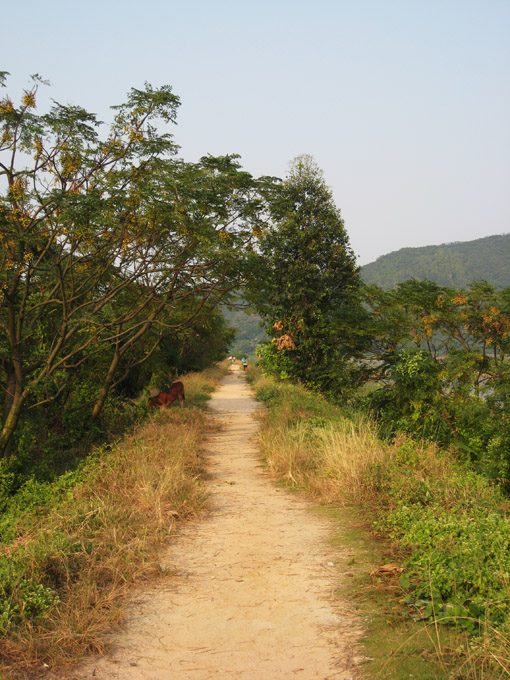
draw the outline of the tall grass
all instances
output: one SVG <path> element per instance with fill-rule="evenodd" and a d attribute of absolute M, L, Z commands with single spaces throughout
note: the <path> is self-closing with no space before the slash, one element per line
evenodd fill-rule
<path fill-rule="evenodd" d="M 357 507 L 394 548 L 394 556 L 406 568 L 397 585 L 402 602 L 412 617 L 427 622 L 449 624 L 471 635 L 469 644 L 455 656 L 458 668 L 451 677 L 476 678 L 503 678 L 510 667 L 510 540 L 509 503 L 486 479 L 431 445 L 422 445 L 405 437 L 398 438 L 391 444 L 379 442 L 374 425 L 362 417 L 345 417 L 339 408 L 297 386 L 277 383 L 264 377 L 254 383 L 257 396 L 269 406 L 261 436 L 261 444 L 268 466 L 278 478 L 304 489 L 321 502 Z"/>
<path fill-rule="evenodd" d="M 108 450 L 97 449 L 77 472 L 63 476 L 53 484 L 27 484 L 12 501 L 0 521 L 0 632 L 0 671 L 7 677 L 32 677 L 42 668 L 75 660 L 88 651 L 101 649 L 103 631 L 118 619 L 130 584 L 160 574 L 159 559 L 161 548 L 178 521 L 195 516 L 205 508 L 206 495 L 200 481 L 202 466 L 199 454 L 202 440 L 210 425 L 201 405 L 213 389 L 218 372 L 184 377 L 187 402 L 183 409 L 176 406 L 157 412 L 129 438 Z"/>

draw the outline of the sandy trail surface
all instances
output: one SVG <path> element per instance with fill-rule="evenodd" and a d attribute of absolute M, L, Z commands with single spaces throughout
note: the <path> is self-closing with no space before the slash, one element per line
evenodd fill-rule
<path fill-rule="evenodd" d="M 341 577 L 334 564 L 339 555 L 332 553 L 327 541 L 332 528 L 328 521 L 311 512 L 306 502 L 273 485 L 262 467 L 256 445 L 257 420 L 253 417 L 257 406 L 240 372 L 233 370 L 214 394 L 209 406 L 224 425 L 220 431 L 211 436 L 207 449 L 211 511 L 205 519 L 188 525 L 173 540 L 161 563 L 176 575 L 138 592 L 127 609 L 122 629 L 113 634 L 107 657 L 92 660 L 73 677 L 80 678 L 147 680 L 202 680 L 232 678 L 244 680 L 325 679 L 345 680 L 358 677 L 357 644 L 361 634 L 360 623 L 334 593 Z"/>

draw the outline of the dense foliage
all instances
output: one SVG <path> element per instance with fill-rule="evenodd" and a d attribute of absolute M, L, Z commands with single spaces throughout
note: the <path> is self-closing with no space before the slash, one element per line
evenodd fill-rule
<path fill-rule="evenodd" d="M 470 459 L 491 478 L 497 479 L 510 489 L 510 289 L 497 290 L 485 282 L 478 282 L 463 290 L 452 290 L 433 283 L 409 280 L 390 292 L 369 286 L 365 292 L 366 303 L 371 312 L 373 340 L 367 370 L 379 387 L 368 396 L 367 402 L 377 415 L 382 432 L 388 435 L 403 431 L 437 442 L 444 447 L 454 446 L 458 453 Z"/>
<path fill-rule="evenodd" d="M 462 289 L 477 280 L 485 280 L 494 286 L 503 288 L 510 286 L 510 234 L 492 236 L 471 241 L 414 248 L 405 248 L 380 257 L 374 262 L 363 266 L 361 273 L 364 283 L 375 284 L 385 289 L 393 288 L 398 284 L 412 277 L 421 280 L 429 280 L 441 285 Z"/>
<path fill-rule="evenodd" d="M 64 450 L 88 433 L 90 441 L 103 420 L 119 420 L 119 415 L 107 412 L 119 397 L 134 397 L 157 375 L 163 389 L 171 371 L 196 369 L 223 356 L 233 336 L 215 310 L 241 282 L 245 257 L 251 250 L 261 209 L 260 182 L 241 169 L 235 157 L 204 157 L 197 163 L 186 163 L 176 157 L 177 148 L 164 126 L 175 122 L 179 101 L 168 86 L 131 91 L 124 104 L 114 107 L 114 120 L 107 131 L 92 114 L 76 106 L 54 105 L 48 113 L 38 114 L 36 98 L 41 82 L 38 77 L 17 104 L 7 94 L 0 103 L 0 368 L 0 388 L 3 394 L 3 416 L 0 434 L 0 453 L 13 464 L 28 471 L 35 457 L 47 458 L 61 438 Z"/>
<path fill-rule="evenodd" d="M 283 378 L 301 381 L 308 386 L 332 393 L 341 391 L 347 376 L 347 360 L 355 353 L 357 345 L 356 316 L 360 311 L 358 272 L 343 221 L 320 171 L 311 158 L 306 156 L 295 159 L 288 178 L 273 189 L 268 201 L 270 223 L 260 242 L 260 259 L 248 292 L 264 322 L 266 331 L 273 339 L 261 349 L 265 368 Z"/>

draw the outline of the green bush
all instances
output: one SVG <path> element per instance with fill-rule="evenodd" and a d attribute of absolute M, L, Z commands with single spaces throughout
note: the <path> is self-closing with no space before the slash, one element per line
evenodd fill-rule
<path fill-rule="evenodd" d="M 274 400 L 279 398 L 281 391 L 277 384 L 264 384 L 257 390 L 256 395 L 257 400 L 265 402 L 270 402 Z"/>
<path fill-rule="evenodd" d="M 36 623 L 39 618 L 54 605 L 58 603 L 59 599 L 57 593 L 52 589 L 36 582 L 32 579 L 21 579 L 17 585 L 3 579 L 0 586 L 0 633 L 6 633 L 10 628 L 14 628 L 25 622 Z"/>
<path fill-rule="evenodd" d="M 418 608 L 422 619 L 434 615 L 472 630 L 485 623 L 500 624 L 508 614 L 510 561 L 510 525 L 507 519 L 494 512 L 488 512 L 483 508 L 477 508 L 467 512 L 441 510 L 436 504 L 420 508 L 415 506 L 411 508 L 401 504 L 384 523 L 403 548 L 410 551 L 407 564 L 413 586 L 409 588 L 408 602 Z"/>
<path fill-rule="evenodd" d="M 365 398 L 370 409 L 377 417 L 381 434 L 386 437 L 391 437 L 398 431 L 416 435 L 422 438 L 447 443 L 450 435 L 441 397 L 440 367 L 424 349 L 408 348 L 398 353 L 392 370 L 393 383 L 373 392 Z"/>
<path fill-rule="evenodd" d="M 510 604 L 510 523 L 506 514 L 507 502 L 499 491 L 482 475 L 431 447 L 426 449 L 409 440 L 394 449 L 386 464 L 371 470 L 367 476 L 367 483 L 376 492 L 379 505 L 375 526 L 396 542 L 405 556 L 406 571 L 401 580 L 401 585 L 406 591 L 405 601 L 415 609 L 419 618 L 437 617 L 447 623 L 455 623 L 471 631 L 478 630 L 488 624 L 501 624 L 508 615 Z"/>
<path fill-rule="evenodd" d="M 475 389 L 473 385 L 473 375 L 466 376 L 466 366 L 460 362 L 462 355 L 454 352 L 442 363 L 434 360 L 428 352 L 415 348 L 408 348 L 398 353 L 392 371 L 393 382 L 375 390 L 359 400 L 376 417 L 380 436 L 390 440 L 401 431 L 417 438 L 438 443 L 443 448 L 455 448 L 458 458 L 470 461 L 476 469 L 486 474 L 489 479 L 498 481 L 506 491 L 510 492 L 510 375 L 508 366 L 503 363 L 498 368 L 500 375 L 498 379 L 491 379 L 482 387 Z"/>

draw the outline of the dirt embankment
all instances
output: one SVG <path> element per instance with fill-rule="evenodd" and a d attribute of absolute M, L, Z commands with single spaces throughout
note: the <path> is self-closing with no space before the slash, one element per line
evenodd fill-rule
<path fill-rule="evenodd" d="M 357 643 L 361 635 L 361 627 L 346 603 L 340 602 L 333 592 L 338 586 L 338 574 L 327 542 L 331 528 L 328 522 L 313 515 L 304 501 L 272 485 L 261 465 L 256 447 L 257 422 L 253 416 L 257 406 L 239 372 L 233 371 L 212 397 L 211 408 L 225 426 L 209 440 L 207 451 L 212 512 L 201 522 L 190 525 L 172 542 L 161 563 L 175 575 L 161 583 L 139 591 L 127 611 L 123 628 L 112 636 L 109 656 L 101 659 L 92 659 L 73 677 L 84 678 L 139 680 L 208 680 L 214 678 L 234 678 L 244 680 L 282 680 L 287 678 L 313 680 L 335 679 L 344 680 L 357 677 Z"/>

